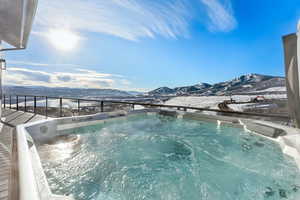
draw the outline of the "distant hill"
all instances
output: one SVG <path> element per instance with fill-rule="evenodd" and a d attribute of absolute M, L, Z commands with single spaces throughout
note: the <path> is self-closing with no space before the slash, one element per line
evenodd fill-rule
<path fill-rule="evenodd" d="M 161 87 L 159 88 L 158 88 L 152 91 L 148 92 L 149 95 L 170 95 L 170 94 L 172 95 L 176 93 L 175 90 L 167 87 Z"/>
<path fill-rule="evenodd" d="M 246 75 L 243 75 L 234 79 L 227 81 L 218 83 L 211 85 L 207 83 L 202 83 L 190 86 L 178 87 L 175 88 L 161 87 L 147 93 L 150 95 L 201 95 L 205 96 L 212 95 L 220 95 L 243 94 L 258 94 L 285 93 L 285 78 L 283 77 L 265 75 L 257 74 L 250 74 Z"/>
<path fill-rule="evenodd" d="M 234 79 L 227 81 L 214 84 L 202 83 L 197 84 L 189 86 L 177 87 L 176 88 L 162 87 L 158 88 L 147 93 L 144 95 L 157 96 L 169 96 L 192 95 L 203 96 L 216 95 L 251 94 L 281 94 L 286 93 L 285 84 L 285 78 L 283 77 L 265 75 L 257 74 L 249 74 L 247 75 L 243 75 Z M 41 96 L 54 96 L 87 98 L 108 97 L 134 97 L 138 95 L 142 95 L 144 94 L 139 92 L 133 91 L 125 91 L 114 89 L 100 89 L 70 88 L 66 88 L 56 87 L 56 88 L 36 86 L 29 87 L 25 86 L 4 86 L 4 93 L 13 95 L 17 94 L 22 95 L 27 94 Z"/>
<path fill-rule="evenodd" d="M 20 86 L 4 86 L 4 93 L 13 95 L 17 94 L 21 95 L 28 94 L 26 95 L 48 96 L 52 96 L 73 97 L 75 98 L 80 97 L 89 98 L 98 97 L 128 97 L 140 94 L 142 93 L 132 91 L 126 92 L 128 91 L 124 91 L 113 89 L 96 89 L 74 88 L 62 88 L 58 87 L 54 88 L 48 87 L 42 87 L 38 86 L 34 87 L 34 86 L 30 87 Z"/>

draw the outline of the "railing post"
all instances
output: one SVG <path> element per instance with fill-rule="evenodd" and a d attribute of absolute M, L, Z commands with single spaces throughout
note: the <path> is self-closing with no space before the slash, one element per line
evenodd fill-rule
<path fill-rule="evenodd" d="M 24 111 L 27 112 L 27 98 L 28 97 L 24 96 Z"/>
<path fill-rule="evenodd" d="M 46 103 L 45 108 L 45 115 L 47 118 L 48 114 L 48 97 L 46 95 L 45 99 L 46 98 L 45 102 L 46 100 L 45 105 Z"/>
<path fill-rule="evenodd" d="M 10 109 L 12 108 L 11 105 L 12 103 L 11 98 L 11 94 L 9 99 Z"/>
<path fill-rule="evenodd" d="M 36 96 L 34 96 L 34 114 L 36 114 Z"/>
<path fill-rule="evenodd" d="M 101 112 L 104 112 L 104 103 L 105 102 L 101 101 Z"/>
<path fill-rule="evenodd" d="M 134 110 L 135 104 L 132 104 L 132 110 Z"/>
<path fill-rule="evenodd" d="M 18 99 L 18 94 L 16 97 L 16 110 L 18 111 L 19 110 Z"/>
<path fill-rule="evenodd" d="M 4 108 L 6 108 L 6 97 L 7 96 L 3 95 L 3 100 Z"/>
<path fill-rule="evenodd" d="M 60 117 L 62 117 L 62 98 L 61 97 L 59 98 L 60 102 L 59 105 L 60 103 L 59 107 L 60 113 Z"/>
<path fill-rule="evenodd" d="M 80 115 L 80 99 L 77 99 L 77 103 L 78 115 Z"/>

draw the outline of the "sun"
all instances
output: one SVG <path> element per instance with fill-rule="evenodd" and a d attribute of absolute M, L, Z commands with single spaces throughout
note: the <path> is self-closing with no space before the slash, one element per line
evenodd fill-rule
<path fill-rule="evenodd" d="M 65 51 L 69 51 L 75 48 L 77 45 L 79 41 L 80 37 L 75 33 L 69 30 L 65 29 L 52 29 L 48 32 L 47 36 L 50 42 L 52 43 L 55 48 L 61 50 Z"/>

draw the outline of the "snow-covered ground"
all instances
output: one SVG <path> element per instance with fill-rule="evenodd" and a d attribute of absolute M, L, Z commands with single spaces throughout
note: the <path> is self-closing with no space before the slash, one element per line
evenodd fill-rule
<path fill-rule="evenodd" d="M 166 105 L 172 105 L 189 106 L 194 107 L 207 108 L 218 109 L 218 104 L 224 101 L 225 100 L 230 100 L 230 96 L 196 96 L 183 96 L 181 97 L 175 97 L 165 102 Z M 231 98 L 237 102 L 245 102 L 249 101 L 257 96 L 258 95 L 235 95 Z M 267 99 L 282 99 L 287 98 L 285 94 L 276 94 L 272 95 L 262 95 Z M 244 106 L 250 105 L 252 104 L 231 104 L 230 107 L 234 110 L 238 111 L 242 111 Z"/>
<path fill-rule="evenodd" d="M 268 92 L 286 92 L 286 87 L 270 87 L 272 88 L 268 88 L 264 90 L 260 90 L 249 92 L 247 93 L 253 93 Z"/>
<path fill-rule="evenodd" d="M 63 99 L 63 103 L 62 107 L 65 108 L 73 109 L 77 109 L 78 105 L 77 101 L 73 101 L 68 99 Z M 98 102 L 86 101 L 86 102 L 81 100 L 80 103 L 80 105 L 83 109 L 83 107 L 94 106 L 100 106 L 100 103 Z M 60 103 L 59 100 L 60 99 L 48 99 L 48 107 L 58 108 Z M 46 103 L 46 101 L 44 100 L 38 100 L 36 103 L 37 107 L 45 107 Z M 31 101 L 27 101 L 26 104 L 26 106 L 33 106 L 35 102 Z M 134 107 L 135 110 L 141 109 L 144 109 L 144 106 L 136 105 Z M 20 107 L 24 107 L 25 106 L 25 102 L 21 102 L 18 104 Z M 16 104 L 12 104 L 12 107 L 16 107 Z"/>
<path fill-rule="evenodd" d="M 175 97 L 165 102 L 166 105 L 170 105 L 189 106 L 193 107 L 210 108 L 218 108 L 218 106 L 217 105 L 225 100 L 230 100 L 230 97 L 228 96 L 203 96 L 199 97 L 191 96 L 186 96 L 182 97 Z"/>
<path fill-rule="evenodd" d="M 78 105 L 76 101 L 74 101 L 67 99 L 63 99 L 63 107 L 66 108 L 73 108 L 73 109 L 77 108 Z M 60 102 L 59 101 L 58 99 L 48 99 L 48 107 L 59 107 Z M 81 101 L 79 105 L 83 107 L 86 106 L 96 105 L 96 102 L 87 102 Z M 44 107 L 46 105 L 46 101 L 44 100 L 39 100 L 36 102 L 36 106 L 39 107 Z M 26 103 L 26 106 L 33 106 L 34 104 L 34 102 L 32 101 L 27 101 Z M 25 105 L 24 101 L 17 104 L 22 107 L 23 106 Z M 16 104 L 12 104 L 13 107 L 16 107 Z"/>
<path fill-rule="evenodd" d="M 244 111 L 245 108 L 249 106 L 253 106 L 256 104 L 254 103 L 251 103 L 247 104 L 229 104 L 228 107 L 235 111 L 240 111 L 240 112 Z"/>
<path fill-rule="evenodd" d="M 226 100 L 230 100 L 230 97 L 231 96 L 183 96 L 177 97 L 172 98 L 163 104 L 170 105 L 189 106 L 194 107 L 205 108 L 218 109 L 218 104 Z M 231 97 L 231 98 L 237 102 L 247 102 L 256 97 L 256 95 L 235 95 Z M 72 100 L 64 99 L 63 102 L 63 108 L 77 109 L 77 102 Z M 236 111 L 242 111 L 247 106 L 254 105 L 256 104 L 251 103 L 247 104 L 230 104 L 229 107 Z M 266 99 L 282 99 L 287 98 L 285 94 L 263 95 Z M 48 107 L 59 107 L 59 99 L 48 99 Z M 82 107 L 100 105 L 96 102 L 87 102 L 81 101 L 80 106 Z M 45 100 L 37 100 L 37 107 L 45 107 Z M 27 106 L 33 106 L 33 101 L 27 101 Z M 142 106 L 135 105 L 135 109 L 142 109 Z M 18 106 L 24 106 L 24 102 L 20 102 Z M 14 108 L 17 105 L 13 105 Z M 190 110 L 193 111 L 195 110 Z"/>

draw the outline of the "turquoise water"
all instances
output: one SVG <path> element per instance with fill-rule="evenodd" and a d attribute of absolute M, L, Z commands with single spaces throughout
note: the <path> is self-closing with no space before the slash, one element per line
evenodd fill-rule
<path fill-rule="evenodd" d="M 300 199 L 300 179 L 299 172 L 293 160 L 283 154 L 276 143 L 253 134 L 246 132 L 242 129 L 225 126 L 218 127 L 213 123 L 175 118 L 157 115 L 138 115 L 97 125 L 64 131 L 68 134 L 76 134 L 81 136 L 81 145 L 77 145 L 72 152 L 62 146 L 41 146 L 37 148 L 45 154 L 45 149 L 56 152 L 54 158 L 41 159 L 52 191 L 57 194 L 73 195 L 75 199 L 82 200 L 193 200 L 225 200 Z"/>

